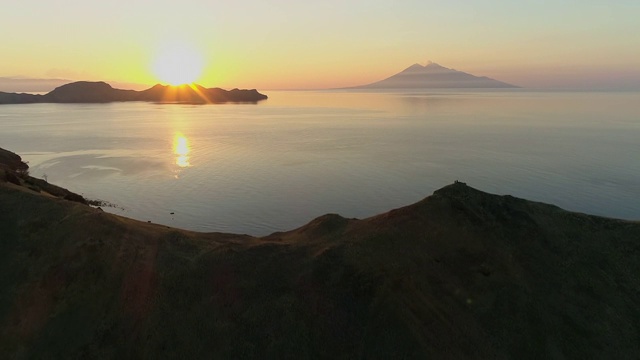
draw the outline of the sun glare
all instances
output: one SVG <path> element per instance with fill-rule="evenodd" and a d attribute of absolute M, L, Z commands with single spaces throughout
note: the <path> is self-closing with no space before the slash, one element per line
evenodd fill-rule
<path fill-rule="evenodd" d="M 174 86 L 193 83 L 199 78 L 202 72 L 204 64 L 202 57 L 197 50 L 184 44 L 172 44 L 164 47 L 156 56 L 152 66 L 153 71 L 160 81 Z"/>
<path fill-rule="evenodd" d="M 190 148 L 189 143 L 186 137 L 181 133 L 179 132 L 174 135 L 173 146 L 173 151 L 176 156 L 176 165 L 183 168 L 190 166 L 189 158 Z"/>

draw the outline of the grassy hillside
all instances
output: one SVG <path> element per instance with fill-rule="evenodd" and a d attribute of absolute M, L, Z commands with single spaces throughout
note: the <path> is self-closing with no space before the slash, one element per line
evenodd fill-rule
<path fill-rule="evenodd" d="M 640 351 L 640 223 L 567 212 L 554 206 L 484 193 L 461 183 L 451 184 L 418 203 L 360 221 L 327 214 L 300 228 L 262 238 L 220 233 L 196 233 L 119 217 L 77 202 L 42 195 L 28 188 L 0 180 L 0 358 L 345 358 L 533 358 L 635 358 Z"/>

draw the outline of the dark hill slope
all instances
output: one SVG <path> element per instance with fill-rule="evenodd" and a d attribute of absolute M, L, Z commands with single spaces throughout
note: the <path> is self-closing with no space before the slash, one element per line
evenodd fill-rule
<path fill-rule="evenodd" d="M 14 153 L 4 149 L 0 148 L 0 169 L 4 169 L 16 172 L 23 172 L 28 170 L 28 165 L 22 161 L 21 157 Z"/>
<path fill-rule="evenodd" d="M 0 358 L 444 358 L 634 358 L 640 351 L 640 224 L 567 212 L 553 206 L 481 192 L 458 182 L 417 203 L 363 220 L 345 219 L 337 215 L 325 215 L 296 230 L 259 238 L 228 234 L 202 234 L 121 218 L 78 203 L 44 197 L 10 184 L 0 184 Z"/>

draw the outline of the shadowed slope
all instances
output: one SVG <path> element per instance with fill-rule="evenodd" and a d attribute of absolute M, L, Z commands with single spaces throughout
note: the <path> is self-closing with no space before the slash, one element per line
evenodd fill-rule
<path fill-rule="evenodd" d="M 14 153 L 4 149 L 0 148 L 0 169 L 5 169 L 10 170 L 15 172 L 28 171 L 28 165 L 22 161 L 21 157 Z"/>
<path fill-rule="evenodd" d="M 0 353 L 1 357 L 68 357 L 298 358 L 594 358 L 631 358 L 640 351 L 637 340 L 640 335 L 640 259 L 640 224 L 568 212 L 553 206 L 479 191 L 457 182 L 412 205 L 363 220 L 346 219 L 336 215 L 325 215 L 296 230 L 259 238 L 228 234 L 202 234 L 121 218 L 77 203 L 43 197 L 24 189 L 0 183 Z"/>

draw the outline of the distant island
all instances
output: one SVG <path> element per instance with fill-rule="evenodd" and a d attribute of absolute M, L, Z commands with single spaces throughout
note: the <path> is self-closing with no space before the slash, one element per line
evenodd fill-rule
<path fill-rule="evenodd" d="M 32 78 L 16 76 L 14 77 L 0 77 L 0 92 L 32 92 L 45 93 L 56 87 L 72 82 L 73 80 L 53 78 Z"/>
<path fill-rule="evenodd" d="M 365 85 L 346 88 L 349 89 L 420 89 L 449 88 L 459 89 L 466 88 L 519 88 L 517 86 L 486 77 L 480 77 L 453 69 L 447 68 L 433 62 L 429 62 L 426 66 L 415 64 L 407 68 L 399 73 L 380 81 Z"/>
<path fill-rule="evenodd" d="M 240 89 L 226 90 L 219 88 L 206 88 L 197 84 L 176 86 L 167 86 L 158 84 L 148 89 L 140 91 L 116 89 L 104 82 L 97 82 L 79 81 L 60 86 L 45 95 L 0 92 L 0 104 L 54 103 L 103 103 L 137 101 L 164 103 L 184 103 L 199 104 L 226 103 L 230 102 L 239 103 L 256 103 L 269 97 L 260 93 L 256 89 L 248 90 Z"/>

